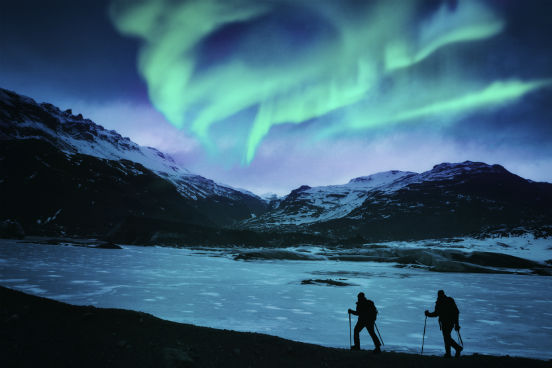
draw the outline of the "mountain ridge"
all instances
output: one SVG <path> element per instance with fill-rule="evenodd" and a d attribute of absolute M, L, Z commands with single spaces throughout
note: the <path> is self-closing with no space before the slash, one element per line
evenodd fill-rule
<path fill-rule="evenodd" d="M 79 153 L 112 160 L 126 159 L 140 164 L 172 181 L 179 189 L 183 196 L 195 199 L 215 194 L 227 196 L 235 196 L 239 193 L 260 198 L 249 191 L 242 191 L 192 173 L 175 162 L 171 156 L 152 147 L 138 145 L 127 137 L 123 137 L 114 130 L 108 130 L 89 119 L 83 118 L 81 114 L 73 115 L 70 108 L 64 111 L 49 103 L 38 103 L 29 97 L 22 97 L 14 92 L 6 90 L 0 88 L 0 103 L 4 107 L 0 111 L 0 121 L 18 122 L 10 127 L 4 126 L 1 134 L 6 138 L 30 139 L 37 138 L 46 140 L 68 154 Z"/>
<path fill-rule="evenodd" d="M 406 172 L 394 170 L 352 179 L 347 184 L 315 187 L 301 186 L 271 205 L 271 209 L 259 217 L 243 220 L 240 225 L 248 229 L 278 228 L 284 231 L 310 231 L 327 235 L 338 232 L 342 235 L 351 234 L 370 240 L 390 240 L 429 237 L 472 235 L 494 232 L 502 230 L 506 233 L 516 231 L 538 232 L 542 229 L 548 235 L 552 221 L 552 213 L 548 208 L 552 203 L 552 184 L 544 182 L 533 182 L 510 172 L 500 165 L 491 165 L 481 162 L 466 161 L 459 163 L 443 163 L 436 165 L 430 170 L 420 173 Z M 432 230 L 429 226 L 447 228 L 445 232 Z M 417 224 L 424 232 L 414 229 L 412 224 Z M 425 218 L 426 224 L 419 222 L 420 217 Z M 450 224 L 442 223 L 447 217 Z"/>
<path fill-rule="evenodd" d="M 141 146 L 113 130 L 109 130 L 69 110 L 62 111 L 50 103 L 37 103 L 32 99 L 0 88 L 0 195 L 3 205 L 0 211 L 0 220 L 18 221 L 31 234 L 68 234 L 112 237 L 120 241 L 141 242 L 155 241 L 200 242 L 204 239 L 239 242 L 243 239 L 284 244 L 289 240 L 295 242 L 307 241 L 353 242 L 487 234 L 494 232 L 528 231 L 542 235 L 552 234 L 552 184 L 530 181 L 511 173 L 502 166 L 470 161 L 437 164 L 430 170 L 420 173 L 392 170 L 354 178 L 345 184 L 313 187 L 306 185 L 298 187 L 285 196 L 262 198 L 246 190 L 236 189 L 193 173 L 177 164 L 172 157 L 154 148 Z"/>

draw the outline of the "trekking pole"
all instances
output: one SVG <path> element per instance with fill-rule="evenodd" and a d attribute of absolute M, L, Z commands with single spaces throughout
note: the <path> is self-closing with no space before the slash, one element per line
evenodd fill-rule
<path fill-rule="evenodd" d="M 385 345 L 382 338 L 379 330 L 376 323 L 374 323 L 376 330 L 379 336 L 380 340 L 383 346 L 384 345 Z"/>
<path fill-rule="evenodd" d="M 421 355 L 423 355 L 423 351 L 425 339 L 426 327 L 427 321 L 427 317 L 426 315 L 424 325 L 423 338 L 422 342 Z"/>
<path fill-rule="evenodd" d="M 457 332 L 458 337 L 462 347 L 464 347 L 463 341 L 460 334 L 459 330 L 456 330 Z"/>
<path fill-rule="evenodd" d="M 352 347 L 351 329 L 351 315 L 352 314 L 348 313 L 349 319 L 349 331 L 350 343 L 350 347 Z"/>

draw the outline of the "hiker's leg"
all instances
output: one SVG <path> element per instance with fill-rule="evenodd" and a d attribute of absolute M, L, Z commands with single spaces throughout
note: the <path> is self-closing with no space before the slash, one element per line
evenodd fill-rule
<path fill-rule="evenodd" d="M 378 348 L 381 344 L 375 332 L 374 327 L 374 321 L 372 321 L 367 324 L 367 329 L 373 341 L 375 347 Z"/>
<path fill-rule="evenodd" d="M 360 343 L 359 334 L 364 327 L 364 325 L 359 321 L 358 320 L 354 328 L 354 346 L 360 348 Z"/>
<path fill-rule="evenodd" d="M 453 326 L 452 322 L 451 324 L 447 323 L 448 324 L 443 324 L 443 331 L 447 331 L 449 350 L 451 345 L 455 350 L 457 350 L 461 347 L 460 346 L 451 336 L 454 324 Z"/>
<path fill-rule="evenodd" d="M 445 347 L 446 355 L 450 355 L 451 343 L 452 339 L 451 336 L 452 326 L 449 326 L 449 324 L 443 323 L 442 326 L 442 331 Z"/>
<path fill-rule="evenodd" d="M 450 340 L 450 344 L 456 351 L 460 349 L 462 349 L 460 345 L 451 337 Z M 450 337 L 450 334 L 449 335 Z"/>

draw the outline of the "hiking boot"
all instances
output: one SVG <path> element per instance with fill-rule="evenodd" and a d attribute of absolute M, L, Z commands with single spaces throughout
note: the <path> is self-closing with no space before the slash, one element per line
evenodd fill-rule
<path fill-rule="evenodd" d="M 354 345 L 349 348 L 352 350 L 360 350 L 360 347 L 356 345 Z"/>
<path fill-rule="evenodd" d="M 378 354 L 381 353 L 381 350 L 379 346 L 377 346 L 373 351 L 374 354 Z"/>
<path fill-rule="evenodd" d="M 451 356 L 450 352 L 447 352 L 444 356 L 444 358 L 451 358 Z"/>
<path fill-rule="evenodd" d="M 463 350 L 464 349 L 460 346 L 456 349 L 455 358 L 459 358 Z"/>

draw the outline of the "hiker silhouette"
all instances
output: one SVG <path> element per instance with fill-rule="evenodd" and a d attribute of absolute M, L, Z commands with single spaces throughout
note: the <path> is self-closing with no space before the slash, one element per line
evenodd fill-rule
<path fill-rule="evenodd" d="M 445 357 L 451 357 L 451 345 L 455 350 L 455 357 L 459 357 L 463 348 L 450 336 L 453 328 L 457 331 L 460 331 L 459 318 L 459 311 L 453 298 L 445 295 L 444 290 L 439 290 L 437 299 L 435 304 L 435 308 L 433 312 L 425 311 L 425 315 L 428 317 L 439 317 L 440 328 L 442 332 L 446 351 Z"/>
<path fill-rule="evenodd" d="M 381 344 L 374 330 L 374 326 L 378 311 L 373 302 L 373 301 L 367 299 L 362 291 L 357 297 L 356 310 L 348 309 L 348 313 L 358 316 L 357 322 L 354 328 L 354 345 L 350 348 L 353 350 L 360 350 L 360 340 L 359 335 L 363 328 L 367 329 L 373 341 L 375 348 L 374 353 L 382 352 L 380 348 Z"/>

